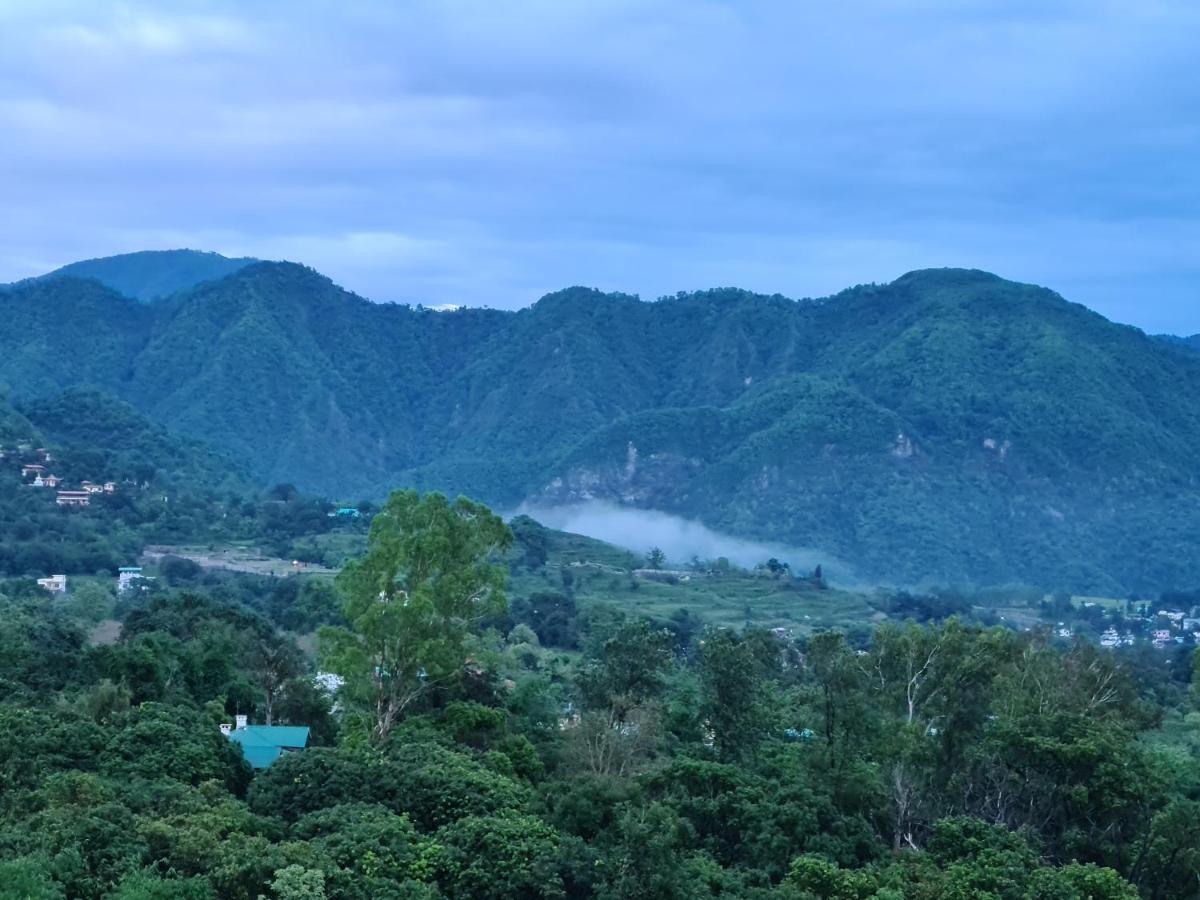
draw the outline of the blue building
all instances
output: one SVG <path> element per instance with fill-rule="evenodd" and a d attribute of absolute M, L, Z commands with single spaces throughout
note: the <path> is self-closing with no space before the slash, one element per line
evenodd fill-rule
<path fill-rule="evenodd" d="M 236 726 L 222 725 L 221 729 L 228 739 L 241 745 L 243 755 L 252 768 L 259 769 L 266 768 L 283 754 L 302 750 L 307 744 L 310 729 L 305 726 L 282 726 L 248 725 L 245 716 L 238 716 Z"/>

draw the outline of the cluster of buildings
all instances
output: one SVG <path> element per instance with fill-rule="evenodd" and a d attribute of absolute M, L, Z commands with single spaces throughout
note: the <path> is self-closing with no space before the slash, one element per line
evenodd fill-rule
<path fill-rule="evenodd" d="M 33 480 L 26 482 L 30 488 L 48 488 L 57 490 L 56 502 L 58 506 L 71 508 L 87 507 L 93 495 L 115 493 L 117 489 L 116 483 L 111 481 L 103 482 L 82 481 L 76 490 L 64 487 L 64 480 L 50 470 L 50 465 L 54 462 L 54 458 L 46 448 L 37 448 L 32 451 L 38 462 L 27 462 L 21 464 L 21 478 Z M 18 451 L 24 453 L 31 452 L 27 445 L 18 445 Z M 0 459 L 7 458 L 7 453 L 0 450 Z"/>
<path fill-rule="evenodd" d="M 144 580 L 152 580 L 143 575 L 141 567 L 121 567 L 118 572 L 118 580 L 117 589 L 119 594 L 123 594 L 135 588 Z M 37 579 L 37 585 L 52 594 L 64 594 L 67 590 L 67 576 L 63 574 L 56 574 Z"/>
<path fill-rule="evenodd" d="M 1103 632 L 1100 639 L 1100 644 L 1105 647 L 1131 646 L 1137 641 L 1135 636 L 1130 630 L 1121 635 L 1115 627 L 1110 627 Z"/>
<path fill-rule="evenodd" d="M 1157 626 L 1147 634 L 1154 648 L 1162 649 L 1171 644 L 1185 644 L 1189 643 L 1200 645 L 1200 618 L 1194 609 L 1191 616 L 1183 612 L 1159 610 L 1155 615 Z M 1137 636 L 1131 631 L 1118 632 L 1116 627 L 1110 626 L 1101 634 L 1100 644 L 1105 647 L 1132 646 L 1138 641 Z"/>

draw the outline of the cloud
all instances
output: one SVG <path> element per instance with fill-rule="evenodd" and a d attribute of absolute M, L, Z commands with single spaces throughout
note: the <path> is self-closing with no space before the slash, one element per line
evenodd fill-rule
<path fill-rule="evenodd" d="M 137 237 L 171 236 L 184 245 L 267 257 L 300 255 L 344 285 L 374 299 L 516 307 L 567 284 L 585 283 L 653 296 L 721 284 L 800 296 L 825 294 L 854 282 L 887 280 L 920 265 L 970 265 L 1044 283 L 1115 318 L 1159 330 L 1199 331 L 1197 230 L 1200 83 L 1193 76 L 1200 8 L 1182 0 L 1020 3 L 863 0 L 834 5 L 666 0 L 603 3 L 367 2 L 209 2 L 92 4 L 52 0 L 37 4 L 0 4 L 0 115 L 4 120 L 0 280 L 34 274 L 34 267 L 137 248 Z"/>
<path fill-rule="evenodd" d="M 553 507 L 524 506 L 517 512 L 528 515 L 548 527 L 593 538 L 639 553 L 658 547 L 666 555 L 669 566 L 685 566 L 694 556 L 705 562 L 723 557 L 742 567 L 751 568 L 772 558 L 788 563 L 795 573 L 809 572 L 821 564 L 823 573 L 844 587 L 861 583 L 848 564 L 816 548 L 806 548 L 744 539 L 712 530 L 701 523 L 658 510 L 637 509 L 600 501 L 589 502 Z"/>

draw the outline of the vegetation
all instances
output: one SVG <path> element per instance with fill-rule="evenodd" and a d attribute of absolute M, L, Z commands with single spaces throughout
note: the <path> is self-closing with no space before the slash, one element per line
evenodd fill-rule
<path fill-rule="evenodd" d="M 1189 541 L 1200 522 L 1200 481 L 1194 448 L 1200 444 L 1200 357 L 1106 320 L 1047 291 L 968 270 L 923 271 L 814 302 L 721 289 L 642 303 L 631 297 L 570 288 L 515 314 L 472 308 L 449 313 L 365 302 L 300 265 L 255 263 L 150 306 L 120 296 L 97 282 L 58 276 L 10 288 L 0 337 L 0 376 L 24 405 L 82 383 L 102 388 L 174 431 L 211 441 L 265 484 L 292 480 L 307 491 L 380 497 L 391 483 L 467 493 L 504 507 L 534 495 L 553 502 L 585 495 L 625 499 L 695 518 L 730 532 L 812 547 L 853 564 L 865 578 L 898 582 L 1030 583 L 1088 593 L 1156 592 L 1200 582 Z"/>
<path fill-rule="evenodd" d="M 240 465 L 198 441 L 180 438 L 147 421 L 129 406 L 93 389 L 74 389 L 52 398 L 23 404 L 20 411 L 0 400 L 0 576 L 40 577 L 54 573 L 77 575 L 115 574 L 118 567 L 135 565 L 148 544 L 255 542 L 267 550 L 291 559 L 290 550 L 315 547 L 315 540 L 361 532 L 366 527 L 355 521 L 330 520 L 328 502 L 302 495 L 286 484 L 265 492 L 258 489 Z M 21 473 L 28 464 L 43 465 L 45 473 L 62 479 L 59 489 L 78 489 L 82 481 L 112 482 L 115 490 L 91 495 L 87 508 L 66 510 L 56 504 L 57 488 L 33 486 L 33 478 Z M 49 451 L 50 462 L 37 450 Z"/>
<path fill-rule="evenodd" d="M 0 374 L 15 386 L 0 406 L 0 894 L 24 898 L 329 898 L 597 898 L 1126 900 L 1200 898 L 1200 654 L 1187 639 L 1200 613 L 1200 578 L 1194 570 L 1196 393 L 1200 357 L 1108 323 L 1045 292 L 975 273 L 929 271 L 813 304 L 720 290 L 647 304 L 573 289 L 515 315 L 368 306 L 302 267 L 252 263 L 226 278 L 147 305 L 125 300 L 94 280 L 46 279 L 8 289 L 9 321 L 0 331 Z M 776 556 L 744 569 L 725 559 L 674 560 L 656 546 L 642 555 L 516 517 L 508 524 L 476 501 L 405 489 L 382 502 L 332 503 L 293 487 L 291 472 L 304 484 L 353 483 L 366 493 L 396 472 L 412 484 L 475 484 L 490 499 L 516 499 L 551 483 L 560 500 L 579 487 L 836 550 L 909 588 L 854 589 Z M 240 714 L 255 723 L 309 727 L 308 745 L 255 772 L 218 727 Z M 79 510 L 56 505 L 54 488 L 34 486 L 34 464 L 72 484 L 112 482 Z M 116 592 L 115 573 L 160 544 L 143 578 Z M 965 574 L 1018 576 L 1003 588 L 936 586 Z M 85 351 L 64 356 L 41 331 L 50 321 Z M 67 573 L 67 591 L 51 594 L 33 578 Z"/>
<path fill-rule="evenodd" d="M 336 582 L 215 573 L 177 559 L 162 562 L 158 579 L 115 600 L 98 588 L 51 597 L 24 579 L 0 583 L 0 869 L 7 896 L 58 898 L 646 898 L 1122 898 L 1193 898 L 1200 889 L 1200 696 L 1194 686 L 1195 657 L 1178 666 L 1142 665 L 1132 653 L 974 621 L 979 607 L 950 597 L 892 596 L 894 613 L 917 612 L 929 622 L 889 620 L 856 635 L 812 628 L 793 636 L 755 627 L 671 629 L 626 609 L 526 592 L 521 583 L 567 558 L 604 549 L 517 518 L 509 528 L 479 503 L 397 491 L 374 517 L 361 556 Z M 239 712 L 254 721 L 310 726 L 310 744 L 254 774 L 217 726 Z M 776 586 L 804 580 L 805 591 L 837 593 L 815 577 L 775 571 L 765 561 L 762 570 L 714 576 Z M 302 634 L 324 621 L 319 657 L 345 679 L 332 695 Z M 121 623 L 112 641 L 87 640 L 98 609 Z M 607 547 L 604 566 L 622 562 L 622 551 Z"/>
<path fill-rule="evenodd" d="M 215 253 L 190 250 L 142 251 L 110 257 L 73 262 L 41 277 L 48 279 L 65 277 L 94 280 L 127 297 L 146 302 L 165 297 L 194 287 L 199 284 L 220 279 L 256 261 L 249 258 L 227 258 Z"/>

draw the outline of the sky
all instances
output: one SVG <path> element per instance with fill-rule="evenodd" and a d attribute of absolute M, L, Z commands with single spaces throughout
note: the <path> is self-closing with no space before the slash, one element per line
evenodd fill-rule
<path fill-rule="evenodd" d="M 517 308 L 564 286 L 580 284 L 652 297 L 724 285 L 798 297 L 827 295 L 852 284 L 887 281 L 922 267 L 966 266 L 1045 285 L 1114 319 L 1157 332 L 1200 333 L 1200 5 L 1191 0 L 1000 0 L 839 0 L 743 0 L 338 2 L 79 2 L 0 0 L 0 282 L 41 273 L 70 261 L 141 249 L 191 248 L 304 262 L 371 300 Z"/>

